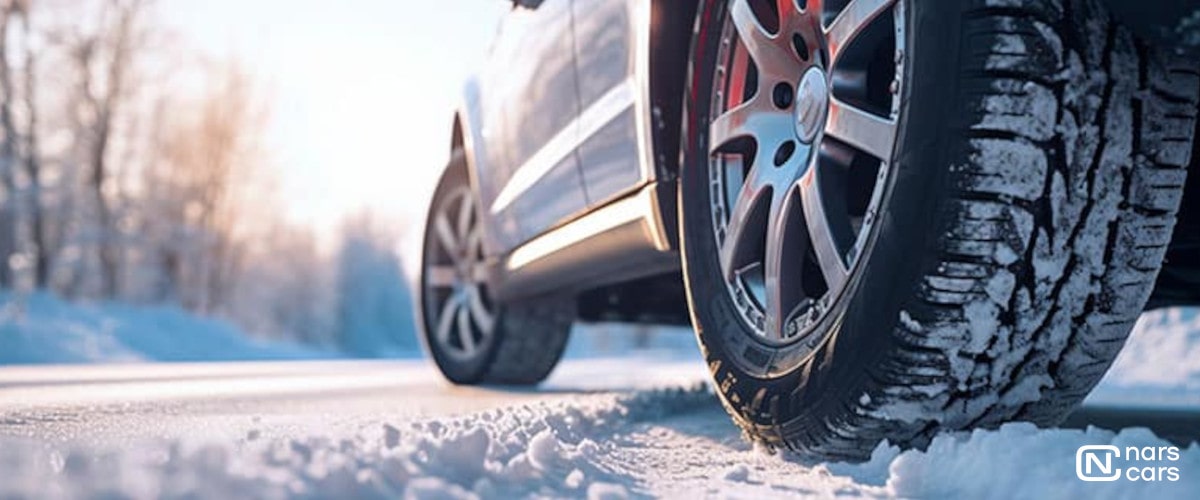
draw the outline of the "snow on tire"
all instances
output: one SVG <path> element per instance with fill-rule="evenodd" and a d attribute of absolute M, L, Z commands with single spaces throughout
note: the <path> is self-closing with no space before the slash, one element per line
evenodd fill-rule
<path fill-rule="evenodd" d="M 1172 235 L 1196 128 L 1200 72 L 1194 61 L 1181 61 L 1140 41 L 1111 19 L 1097 0 L 956 0 L 941 2 L 902 2 L 906 32 L 899 133 L 876 238 L 849 291 L 831 307 L 827 339 L 813 355 L 786 373 L 764 377 L 739 365 L 728 331 L 743 329 L 729 300 L 717 292 L 704 224 L 706 167 L 697 151 L 707 151 L 703 134 L 690 134 L 681 179 L 681 233 L 694 323 L 724 405 L 750 436 L 764 443 L 833 458 L 866 459 L 878 441 L 922 447 L 939 431 L 995 426 L 1014 419 L 1054 425 L 1085 397 L 1110 366 L 1147 302 Z M 728 14 L 719 4 L 702 12 L 693 62 L 693 86 L 712 85 L 704 76 L 719 42 L 702 36 Z M 687 128 L 709 122 L 711 111 L 692 90 Z"/>

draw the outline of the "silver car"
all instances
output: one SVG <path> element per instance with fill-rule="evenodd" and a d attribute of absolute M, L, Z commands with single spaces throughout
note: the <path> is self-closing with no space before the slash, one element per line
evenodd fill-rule
<path fill-rule="evenodd" d="M 1113 361 L 1140 314 L 1149 307 L 1200 304 L 1200 180 L 1185 174 L 1195 158 L 1200 67 L 1200 8 L 1192 2 L 1093 0 L 513 0 L 483 69 L 467 86 L 453 125 L 452 159 L 439 183 L 426 225 L 419 306 L 424 340 L 444 376 L 459 384 L 536 384 L 557 364 L 575 320 L 692 324 L 723 406 L 748 435 L 765 444 L 831 458 L 862 459 L 883 439 L 908 446 L 924 446 L 937 431 L 995 426 L 1014 419 L 1054 425 L 1087 395 Z"/>

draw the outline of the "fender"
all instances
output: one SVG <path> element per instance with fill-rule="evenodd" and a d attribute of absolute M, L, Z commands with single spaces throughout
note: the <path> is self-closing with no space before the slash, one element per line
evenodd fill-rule
<path fill-rule="evenodd" d="M 487 142 L 479 139 L 483 137 L 480 86 L 478 78 L 472 75 L 464 84 L 460 102 L 454 114 L 451 150 L 461 148 L 465 154 L 469 179 L 472 189 L 481 197 L 483 207 L 489 205 L 494 199 L 499 187 L 490 185 L 487 176 L 481 174 L 488 169 L 489 152 Z M 483 227 L 483 245 L 485 255 L 490 259 L 496 259 L 503 249 L 510 248 L 516 244 L 506 233 L 500 230 L 505 224 L 516 224 L 508 217 L 502 216 L 498 219 L 487 220 Z M 481 212 L 480 217 L 488 217 Z"/>

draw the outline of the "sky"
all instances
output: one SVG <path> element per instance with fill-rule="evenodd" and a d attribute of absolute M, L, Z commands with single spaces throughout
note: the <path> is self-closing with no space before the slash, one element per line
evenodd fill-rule
<path fill-rule="evenodd" d="M 448 156 L 453 109 L 460 98 L 463 81 L 480 66 L 500 18 L 512 5 L 507 0 L 445 0 L 431 3 L 409 0 L 159 0 L 159 14 L 186 46 L 216 58 L 235 58 L 253 74 L 272 114 L 265 137 L 269 157 L 276 169 L 280 196 L 286 204 L 286 220 L 313 228 L 325 239 L 332 238 L 341 219 L 367 208 L 419 235 L 421 218 L 435 182 Z"/>

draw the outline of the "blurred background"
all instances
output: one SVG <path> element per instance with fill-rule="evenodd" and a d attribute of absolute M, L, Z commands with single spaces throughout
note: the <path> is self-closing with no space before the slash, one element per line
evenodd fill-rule
<path fill-rule="evenodd" d="M 205 358 L 206 344 L 233 342 L 239 334 L 358 356 L 387 356 L 418 352 L 407 285 L 417 262 L 423 210 L 449 150 L 452 111 L 465 78 L 484 56 L 498 20 L 511 4 L 497 0 L 459 0 L 414 12 L 414 2 L 387 0 L 320 1 L 308 0 L 3 0 L 0 4 L 0 361 L 66 361 L 127 355 L 157 358 Z"/>
<path fill-rule="evenodd" d="M 410 286 L 417 270 L 425 207 L 449 153 L 451 118 L 464 80 L 482 63 L 501 16 L 513 7 L 508 0 L 456 0 L 431 6 L 407 0 L 0 0 L 0 364 L 154 360 L 175 361 L 341 357 L 417 357 L 421 350 L 415 334 Z M 698 357 L 690 331 L 604 325 L 576 328 L 568 356 L 619 354 L 642 349 Z M 1200 315 L 1194 310 L 1159 312 L 1144 321 L 1143 330 L 1200 338 Z M 1172 351 L 1200 367 L 1200 342 Z"/>

